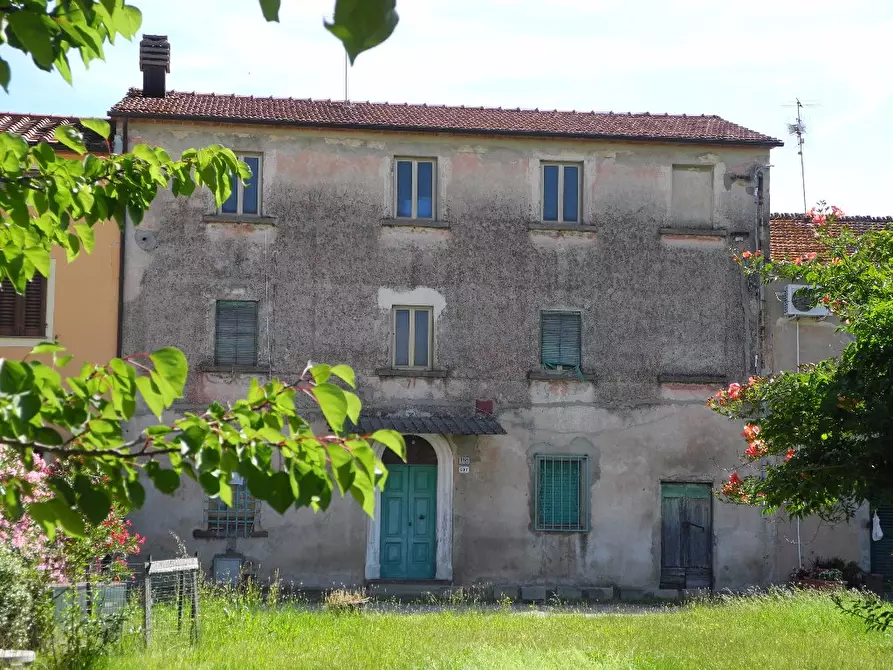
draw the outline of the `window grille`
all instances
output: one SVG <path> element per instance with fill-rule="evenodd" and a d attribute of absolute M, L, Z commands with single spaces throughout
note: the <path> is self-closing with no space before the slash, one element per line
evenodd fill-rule
<path fill-rule="evenodd" d="M 260 515 L 260 501 L 251 494 L 244 483 L 231 483 L 233 504 L 231 508 L 219 498 L 208 498 L 205 511 L 205 526 L 210 533 L 223 538 L 249 537 L 254 531 Z"/>
<path fill-rule="evenodd" d="M 535 460 L 536 477 L 535 484 L 535 529 L 542 531 L 585 531 L 589 529 L 589 484 L 588 457 L 567 455 L 536 455 Z"/>

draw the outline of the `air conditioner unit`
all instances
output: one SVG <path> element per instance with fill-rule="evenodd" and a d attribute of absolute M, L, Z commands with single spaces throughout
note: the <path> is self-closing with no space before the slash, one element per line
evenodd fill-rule
<path fill-rule="evenodd" d="M 820 303 L 815 305 L 810 294 L 814 287 L 808 285 L 798 284 L 789 284 L 787 288 L 785 314 L 792 317 L 824 317 L 829 315 L 829 311 L 827 307 Z"/>

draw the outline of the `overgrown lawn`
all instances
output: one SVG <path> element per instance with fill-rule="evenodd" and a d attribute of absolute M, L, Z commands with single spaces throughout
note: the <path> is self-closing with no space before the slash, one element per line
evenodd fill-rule
<path fill-rule="evenodd" d="M 825 594 L 783 593 L 730 598 L 658 610 L 614 613 L 556 608 L 449 609 L 416 612 L 410 607 L 393 611 L 334 612 L 284 603 L 273 609 L 232 596 L 202 599 L 201 643 L 191 648 L 185 638 L 168 636 L 172 621 L 157 621 L 157 639 L 146 652 L 134 637 L 123 642 L 107 664 L 115 669 L 280 668 L 428 668 L 449 669 L 508 668 L 540 669 L 547 668 L 756 668 L 763 670 L 782 668 L 893 668 L 893 637 L 865 631 L 860 622 L 839 612 Z"/>

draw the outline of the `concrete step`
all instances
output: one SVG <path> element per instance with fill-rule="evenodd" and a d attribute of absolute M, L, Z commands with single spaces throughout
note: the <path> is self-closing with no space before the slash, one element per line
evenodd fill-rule
<path fill-rule="evenodd" d="M 366 590 L 369 595 L 376 599 L 384 599 L 395 598 L 399 600 L 422 600 L 433 597 L 440 599 L 448 596 L 453 589 L 452 584 L 438 581 L 424 581 L 420 582 L 372 582 L 367 585 Z"/>

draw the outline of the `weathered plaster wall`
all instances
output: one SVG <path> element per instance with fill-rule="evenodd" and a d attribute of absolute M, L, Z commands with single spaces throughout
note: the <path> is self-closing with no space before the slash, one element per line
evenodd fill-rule
<path fill-rule="evenodd" d="M 755 209 L 745 183 L 728 177 L 767 162 L 768 151 L 752 148 L 308 131 L 216 125 L 177 125 L 131 120 L 131 139 L 159 144 L 173 152 L 217 141 L 238 150 L 264 153 L 263 214 L 276 217 L 275 225 L 202 222 L 214 208 L 207 193 L 178 201 L 161 195 L 138 231 L 151 233 L 158 245 L 148 251 L 128 239 L 125 290 L 125 349 L 132 352 L 169 344 L 183 348 L 195 370 L 213 361 L 213 301 L 235 297 L 260 300 L 260 367 L 286 377 L 302 370 L 307 360 L 346 361 L 357 369 L 363 401 L 376 407 L 471 406 L 475 398 L 494 400 L 508 437 L 451 438 L 457 453 L 474 457 L 471 473 L 455 477 L 453 559 L 455 581 L 606 582 L 656 587 L 660 547 L 660 480 L 715 482 L 736 462 L 740 432 L 702 407 L 709 388 L 659 384 L 659 377 L 708 376 L 738 379 L 750 373 L 756 351 L 756 299 L 729 258 L 728 247 L 749 244 L 746 235 L 724 238 L 724 232 L 754 230 Z M 264 513 L 269 539 L 237 540 L 238 550 L 298 581 L 355 582 L 363 578 L 365 525 L 358 508 L 340 504 L 324 515 Z M 592 463 L 592 531 L 584 534 L 544 534 L 531 531 L 531 458 L 539 451 L 588 453 Z M 734 586 L 774 579 L 773 529 L 754 511 L 715 505 L 717 586 Z M 435 367 L 449 371 L 445 379 L 379 378 L 374 370 L 389 366 L 390 305 L 417 299 L 435 307 Z M 530 381 L 526 373 L 539 367 L 539 310 L 568 307 L 583 311 L 583 368 L 598 381 Z M 436 157 L 439 219 L 449 228 L 392 227 L 394 156 Z M 531 230 L 540 218 L 539 160 L 583 162 L 583 225 L 579 231 Z M 201 497 L 197 492 L 175 501 L 154 498 L 137 520 L 161 534 L 171 527 L 188 536 L 201 522 Z M 193 371 L 188 386 L 189 403 L 236 398 L 247 389 L 247 375 Z M 702 166 L 715 185 L 709 202 L 697 197 L 689 221 L 673 194 L 673 166 Z M 720 236 L 670 237 L 659 232 L 668 226 L 720 231 Z M 195 540 L 207 557 L 226 545 L 223 541 Z"/>

